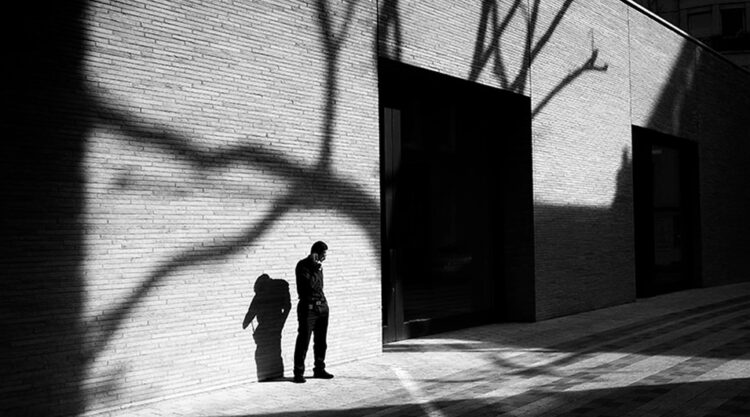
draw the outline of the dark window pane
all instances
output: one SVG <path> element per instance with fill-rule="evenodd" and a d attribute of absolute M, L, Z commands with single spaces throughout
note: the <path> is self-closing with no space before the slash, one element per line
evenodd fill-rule
<path fill-rule="evenodd" d="M 652 151 L 652 158 L 654 178 L 653 189 L 653 203 L 655 208 L 674 208 L 680 206 L 680 193 L 679 172 L 680 168 L 679 151 L 673 148 L 658 146 L 653 146 Z"/>
<path fill-rule="evenodd" d="M 745 31 L 745 12 L 744 8 L 732 8 L 730 9 L 725 9 L 721 10 L 722 32 L 722 36 L 735 36 Z"/>

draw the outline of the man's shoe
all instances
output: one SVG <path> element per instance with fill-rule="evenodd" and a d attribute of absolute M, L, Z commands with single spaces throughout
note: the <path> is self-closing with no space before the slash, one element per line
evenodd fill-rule
<path fill-rule="evenodd" d="M 335 376 L 323 370 L 315 370 L 313 374 L 314 379 L 315 378 L 324 379 L 331 379 Z"/>
<path fill-rule="evenodd" d="M 293 379 L 293 382 L 296 383 L 305 383 L 306 381 L 305 377 L 302 375 L 295 375 Z"/>

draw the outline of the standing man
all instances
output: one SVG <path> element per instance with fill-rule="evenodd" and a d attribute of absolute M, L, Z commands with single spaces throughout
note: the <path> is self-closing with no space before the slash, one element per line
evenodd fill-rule
<path fill-rule="evenodd" d="M 327 346 L 326 340 L 329 317 L 329 308 L 323 292 L 323 275 L 322 264 L 325 259 L 328 247 L 323 241 L 313 243 L 309 256 L 299 261 L 295 270 L 297 289 L 299 297 L 299 302 L 297 311 L 299 324 L 294 356 L 294 383 L 306 383 L 304 376 L 305 363 L 304 364 L 312 333 L 313 337 L 314 364 L 313 378 L 332 379 L 333 375 L 325 371 L 325 357 Z"/>

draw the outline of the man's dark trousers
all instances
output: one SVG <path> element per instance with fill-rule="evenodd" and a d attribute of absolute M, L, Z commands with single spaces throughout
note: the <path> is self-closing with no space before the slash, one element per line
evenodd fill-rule
<path fill-rule="evenodd" d="M 310 303 L 300 303 L 298 306 L 298 319 L 299 325 L 294 356 L 294 376 L 301 376 L 304 374 L 305 364 L 304 364 L 310 341 L 311 334 L 313 335 L 314 371 L 321 371 L 325 369 L 325 358 L 327 346 L 327 341 L 326 341 L 329 316 L 328 312 L 320 313 L 310 307 Z"/>

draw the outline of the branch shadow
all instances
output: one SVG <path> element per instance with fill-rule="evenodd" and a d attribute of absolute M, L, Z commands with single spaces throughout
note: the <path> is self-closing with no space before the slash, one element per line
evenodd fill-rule
<path fill-rule="evenodd" d="M 399 10 L 399 0 L 384 0 L 382 5 L 379 11 L 377 28 L 376 29 L 376 57 L 382 57 L 401 62 L 402 57 L 402 46 L 403 42 L 402 25 Z M 391 42 L 394 44 L 392 47 Z"/>
<path fill-rule="evenodd" d="M 379 204 L 362 186 L 335 173 L 330 163 L 336 125 L 340 53 L 354 18 L 356 2 L 349 2 L 338 25 L 326 0 L 318 0 L 314 3 L 325 64 L 320 150 L 312 167 L 300 165 L 278 152 L 261 146 L 258 142 L 212 152 L 193 146 L 189 135 L 142 119 L 103 98 L 109 94 L 87 80 L 82 60 L 86 53 L 86 1 L 75 1 L 44 8 L 43 14 L 27 10 L 21 14 L 27 26 L 9 55 L 19 64 L 12 71 L 14 81 L 3 86 L 5 100 L 14 103 L 9 133 L 17 142 L 3 158 L 6 195 L 17 197 L 3 218 L 5 242 L 29 242 L 16 246 L 5 245 L 8 259 L 15 259 L 16 276 L 3 281 L 3 310 L 12 325 L 8 330 L 12 346 L 4 356 L 15 363 L 4 374 L 17 376 L 3 396 L 1 409 L 41 415 L 78 415 L 85 410 L 88 395 L 116 395 L 116 381 L 90 392 L 81 385 L 88 368 L 106 348 L 134 308 L 164 280 L 180 268 L 226 258 L 252 245 L 289 211 L 298 208 L 336 210 L 350 217 L 365 233 L 373 249 L 379 245 L 379 232 L 371 222 L 379 217 Z M 197 177 L 214 168 L 235 165 L 264 169 L 291 182 L 286 194 L 272 202 L 274 208 L 258 222 L 238 230 L 233 237 L 209 238 L 163 261 L 124 300 L 90 320 L 83 319 L 83 254 L 84 229 L 83 218 L 85 176 L 82 165 L 88 133 L 99 125 L 117 131 L 150 152 L 164 153 L 189 163 Z M 259 348 L 263 353 L 270 324 L 257 328 Z M 122 188 L 133 186 L 124 177 L 117 184 Z M 311 201 L 301 197 L 311 191 L 319 196 Z M 258 372 L 265 377 L 266 373 L 265 359 Z M 26 400 L 36 398 L 33 405 Z"/>
<path fill-rule="evenodd" d="M 482 0 L 481 15 L 475 43 L 472 63 L 468 77 L 469 81 L 476 81 L 491 62 L 493 75 L 499 81 L 500 88 L 521 94 L 525 91 L 530 69 L 552 37 L 574 0 L 566 0 L 557 12 L 550 25 L 545 29 L 538 41 L 534 42 L 537 30 L 541 0 L 535 0 L 530 11 L 522 0 L 516 0 L 511 4 L 508 12 L 500 20 L 497 0 Z M 502 39 L 508 28 L 511 21 L 518 14 L 525 14 L 528 23 L 528 27 L 525 40 L 525 62 L 518 74 L 512 77 L 504 63 L 501 45 Z M 549 102 L 565 88 L 585 73 L 590 71 L 605 72 L 608 68 L 608 64 L 596 64 L 599 50 L 592 45 L 591 57 L 562 79 L 555 88 L 544 97 L 532 111 L 532 118 L 538 114 Z"/>
<path fill-rule="evenodd" d="M 157 284 L 180 268 L 228 257 L 251 245 L 260 238 L 285 214 L 295 207 L 335 209 L 349 215 L 368 235 L 372 247 L 379 247 L 379 233 L 371 227 L 371 220 L 380 216 L 379 204 L 358 185 L 336 175 L 331 168 L 331 151 L 337 114 L 338 79 L 337 74 L 341 49 L 346 38 L 355 12 L 355 2 L 348 3 L 338 29 L 332 20 L 327 0 L 318 0 L 315 4 L 319 22 L 319 35 L 326 59 L 325 94 L 323 107 L 322 142 L 317 161 L 312 168 L 301 166 L 280 154 L 256 144 L 245 145 L 217 151 L 205 151 L 190 145 L 189 137 L 166 127 L 153 125 L 138 119 L 99 98 L 105 95 L 89 87 L 98 122 L 118 129 L 132 140 L 154 151 L 168 153 L 188 161 L 199 174 L 209 168 L 237 164 L 262 168 L 292 182 L 288 192 L 272 204 L 275 208 L 260 221 L 247 227 L 232 237 L 219 240 L 212 238 L 197 244 L 192 249 L 176 255 L 161 264 L 126 300 L 105 312 L 96 331 L 87 335 L 88 345 L 94 347 L 86 352 L 87 361 L 92 361 L 107 345 L 108 340 L 115 334 L 129 313 Z M 396 56 L 400 58 L 401 42 L 401 26 L 397 11 L 399 0 L 391 0 L 383 4 L 384 19 L 377 29 L 382 32 L 393 32 L 396 39 Z M 531 49 L 539 2 L 535 3 L 528 38 L 531 62 L 535 58 L 549 39 L 571 2 L 568 0 L 540 41 Z M 594 50 L 592 58 L 558 87 L 555 94 L 585 71 L 602 68 L 595 65 L 596 55 Z M 484 2 L 482 22 L 496 21 L 496 5 Z M 320 198 L 310 201 L 303 198 L 302 190 L 313 190 Z M 502 30 L 495 28 L 492 45 L 498 48 Z M 525 77 L 520 73 L 510 88 L 519 85 L 522 90 Z M 334 185 L 338 191 L 335 196 L 327 192 Z M 514 5 L 514 10 L 523 4 L 518 0 Z M 476 56 L 490 56 L 486 52 L 482 54 L 477 51 Z M 349 208 L 357 205 L 356 211 Z"/>
<path fill-rule="evenodd" d="M 560 224 L 559 219 L 565 219 L 574 233 L 587 219 L 604 222 L 599 232 L 613 233 L 614 229 L 624 227 L 622 217 L 629 215 L 627 201 L 621 194 L 630 194 L 630 162 L 625 148 L 616 187 L 615 203 L 611 208 L 569 207 L 533 207 L 530 178 L 526 184 L 518 178 L 515 184 L 502 186 L 505 190 L 502 212 L 513 213 L 497 232 L 504 233 L 503 266 L 503 273 L 514 274 L 512 279 L 506 279 L 506 297 L 499 313 L 507 318 L 527 320 L 534 316 L 533 286 L 528 277 L 533 264 L 533 248 L 526 251 L 519 250 L 521 239 L 533 246 L 534 231 L 545 227 L 532 224 L 530 219 L 528 228 L 521 227 L 523 216 L 515 214 L 532 209 L 535 216 L 541 216 L 543 224 Z M 468 81 L 475 83 L 486 69 L 490 68 L 501 89 L 522 96 L 526 93 L 530 67 L 537 61 L 573 4 L 573 0 L 565 0 L 554 14 L 547 27 L 540 25 L 541 1 L 526 2 L 515 0 L 506 5 L 503 16 L 500 10 L 501 4 L 496 0 L 483 0 L 481 4 L 479 25 L 477 29 L 472 62 L 469 69 Z M 378 23 L 378 42 L 381 107 L 386 100 L 383 96 L 389 89 L 389 67 L 400 60 L 403 38 L 397 0 L 384 3 Z M 587 73 L 608 71 L 610 65 L 599 63 L 600 52 L 592 40 L 590 56 L 565 76 L 529 110 L 530 122 L 563 91 Z M 517 16 L 523 16 L 528 26 L 525 35 L 524 64 L 517 74 L 510 73 L 503 56 L 502 43 Z M 519 135 L 513 141 L 518 152 L 531 152 L 531 130 L 527 136 Z M 513 120 L 507 111 L 486 112 L 486 123 L 500 125 L 503 116 Z M 387 192 L 396 187 L 400 173 L 396 171 L 380 184 Z M 561 242 L 562 251 L 572 255 L 571 262 L 575 263 L 578 247 Z M 504 175 L 511 179 L 520 173 L 508 167 L 513 163 L 504 163 Z M 386 253 L 384 270 L 389 271 L 390 254 Z M 517 202 L 528 196 L 528 208 Z M 393 84 L 392 88 L 400 92 L 407 89 Z M 386 217 L 384 224 L 394 223 Z M 382 297 L 391 297 L 386 290 Z M 595 236 L 596 243 L 602 240 L 599 236 Z M 591 236 L 598 232 L 591 229 Z M 511 300 L 523 297 L 523 301 Z M 508 136 L 507 127 L 503 134 Z"/>
<path fill-rule="evenodd" d="M 97 98 L 96 109 L 100 122 L 118 129 L 130 139 L 156 152 L 164 152 L 189 162 L 198 174 L 210 168 L 234 165 L 261 168 L 291 182 L 286 194 L 272 202 L 273 208 L 262 220 L 247 226 L 233 237 L 218 239 L 212 237 L 198 243 L 191 249 L 178 254 L 161 263 L 125 301 L 103 313 L 103 325 L 96 334 L 90 335 L 95 341 L 96 350 L 87 353 L 91 360 L 105 348 L 109 339 L 119 328 L 129 313 L 157 284 L 176 271 L 184 267 L 225 258 L 244 250 L 266 234 L 286 213 L 296 208 L 335 210 L 349 216 L 366 232 L 372 247 L 379 246 L 379 232 L 372 227 L 372 219 L 379 218 L 379 204 L 359 185 L 336 174 L 331 168 L 331 151 L 337 114 L 338 81 L 337 76 L 340 52 L 353 20 L 356 3 L 348 3 L 341 24 L 336 28 L 326 0 L 318 0 L 315 4 L 320 24 L 319 33 L 326 57 L 325 94 L 323 106 L 322 143 L 316 162 L 310 167 L 300 165 L 280 153 L 253 143 L 216 151 L 206 151 L 190 145 L 190 138 L 169 128 L 150 125 Z M 306 197 L 312 191 L 318 198 L 311 200 Z M 336 194 L 329 193 L 332 188 L 337 190 Z"/>

